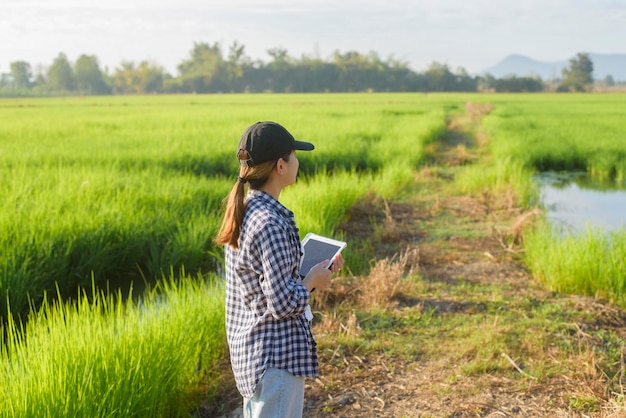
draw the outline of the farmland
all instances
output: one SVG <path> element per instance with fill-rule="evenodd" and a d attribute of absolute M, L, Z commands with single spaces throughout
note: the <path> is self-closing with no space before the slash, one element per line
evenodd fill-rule
<path fill-rule="evenodd" d="M 248 95 L 123 97 L 13 100 L 0 101 L 0 170 L 3 180 L 0 191 L 4 204 L 0 212 L 0 306 L 8 342 L 2 350 L 6 379 L 0 405 L 17 417 L 27 413 L 25 398 L 41 399 L 30 408 L 47 408 L 48 417 L 77 406 L 62 399 L 47 403 L 62 374 L 66 392 L 80 392 L 84 403 L 94 409 L 72 409 L 73 416 L 101 416 L 112 411 L 167 416 L 174 410 L 190 410 L 199 399 L 213 394 L 222 377 L 215 371 L 216 360 L 224 355 L 220 277 L 221 249 L 211 243 L 221 219 L 221 201 L 236 179 L 235 145 L 242 130 L 256 120 L 277 120 L 298 137 L 316 144 L 315 152 L 300 154 L 301 168 L 297 186 L 286 189 L 280 200 L 295 212 L 300 231 L 350 237 L 345 226 L 356 208 L 373 197 L 393 202 L 405 198 L 435 159 L 441 139 L 450 133 L 450 121 L 463 115 L 472 121 L 465 130 L 479 145 L 461 142 L 453 149 L 460 164 L 444 163 L 441 175 L 454 177 L 452 193 L 468 196 L 497 195 L 494 208 L 505 206 L 530 211 L 539 203 L 531 175 L 538 170 L 581 169 L 619 183 L 625 176 L 624 112 L 622 95 L 433 95 L 401 94 L 321 95 Z M 590 231 L 596 239 L 563 238 L 538 220 L 527 232 L 526 256 L 521 257 L 540 284 L 555 291 L 605 297 L 618 306 L 624 306 L 624 232 L 605 242 L 601 231 Z M 373 231 L 349 243 L 345 278 L 367 276 L 387 254 L 375 244 L 387 234 L 384 223 L 372 215 Z M 169 393 L 154 391 L 162 375 L 176 382 Z M 591 244 L 593 257 L 566 257 L 573 245 L 586 252 Z M 114 390 L 129 386 L 146 388 L 130 397 Z M 503 236 L 501 241 L 512 248 L 520 244 L 519 236 Z M 94 347 L 93 340 L 112 338 L 108 348 Z M 411 282 L 429 279 L 416 273 L 402 279 Z M 42 372 L 32 366 L 55 363 L 55 368 Z M 137 361 L 158 352 L 158 363 Z M 609 282 L 597 282 L 603 271 L 611 271 Z M 103 387 L 111 388 L 111 398 L 101 399 Z M 570 247 L 546 255 L 545 249 Z M 80 366 L 70 366 L 79 351 Z M 37 373 L 50 379 L 31 379 Z M 141 345 L 139 354 L 128 351 Z M 142 373 L 148 367 L 155 375 Z"/>

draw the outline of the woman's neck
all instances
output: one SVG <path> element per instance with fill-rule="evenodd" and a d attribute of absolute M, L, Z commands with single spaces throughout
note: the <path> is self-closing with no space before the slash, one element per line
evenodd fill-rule
<path fill-rule="evenodd" d="M 273 197 L 277 200 L 278 200 L 282 189 L 279 185 L 274 182 L 268 180 L 268 181 L 259 189 L 267 193 Z"/>

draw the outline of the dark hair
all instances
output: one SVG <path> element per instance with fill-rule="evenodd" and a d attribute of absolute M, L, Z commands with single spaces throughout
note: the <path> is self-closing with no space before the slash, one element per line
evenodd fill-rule
<path fill-rule="evenodd" d="M 245 212 L 245 205 L 244 201 L 245 193 L 245 183 L 248 183 L 250 188 L 256 190 L 260 189 L 267 181 L 278 160 L 273 160 L 253 166 L 240 166 L 239 177 L 228 196 L 224 199 L 225 207 L 225 212 L 223 221 L 215 241 L 219 245 L 228 245 L 235 249 L 238 249 L 238 242 Z M 250 158 L 246 150 L 239 150 L 237 159 L 246 160 Z M 290 151 L 289 155 L 282 157 L 282 159 L 288 162 L 291 154 Z"/>

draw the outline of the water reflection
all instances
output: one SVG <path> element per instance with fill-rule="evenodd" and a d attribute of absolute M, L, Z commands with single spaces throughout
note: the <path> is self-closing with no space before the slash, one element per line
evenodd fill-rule
<path fill-rule="evenodd" d="M 626 227 L 626 184 L 604 183 L 590 178 L 584 173 L 554 173 L 548 172 L 537 175 L 537 180 L 540 184 L 542 205 L 547 209 L 547 218 L 555 224 L 560 224 L 574 231 L 583 230 L 588 226 L 601 228 L 608 231 L 615 231 Z"/>

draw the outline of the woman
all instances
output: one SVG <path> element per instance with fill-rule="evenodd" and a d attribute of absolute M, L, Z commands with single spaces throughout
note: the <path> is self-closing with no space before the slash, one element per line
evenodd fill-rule
<path fill-rule="evenodd" d="M 237 155 L 240 165 L 239 177 L 227 200 L 225 217 L 215 242 L 225 246 L 226 274 L 226 328 L 232 366 L 237 387 L 243 397 L 244 417 L 302 417 L 303 410 L 305 377 L 315 377 L 320 373 L 316 345 L 311 332 L 310 292 L 316 288 L 322 290 L 329 286 L 331 273 L 338 271 L 344 263 L 341 255 L 337 256 L 328 270 L 329 259 L 314 266 L 301 281 L 299 276 L 302 248 L 293 213 L 278 201 L 282 189 L 296 182 L 299 165 L 295 150 L 309 151 L 315 149 L 311 143 L 298 141 L 282 126 L 273 122 L 258 122 L 249 127 L 242 135 Z M 250 185 L 244 200 L 244 184 Z"/>

